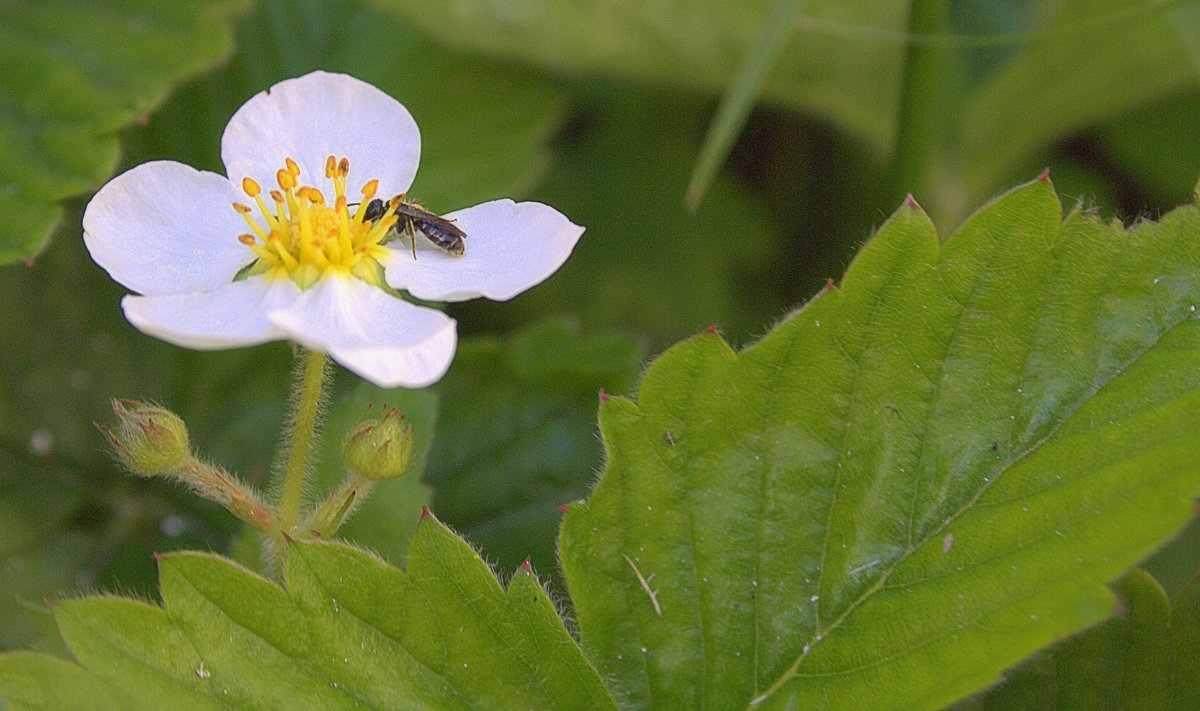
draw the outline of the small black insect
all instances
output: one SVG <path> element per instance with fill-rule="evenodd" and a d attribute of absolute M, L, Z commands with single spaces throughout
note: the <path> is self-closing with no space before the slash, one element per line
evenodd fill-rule
<path fill-rule="evenodd" d="M 415 235 L 418 231 L 433 244 L 444 251 L 457 256 L 464 255 L 466 233 L 451 220 L 424 209 L 418 203 L 406 201 L 406 194 L 401 194 L 386 202 L 377 198 L 370 201 L 365 209 L 364 220 L 375 222 L 390 213 L 395 213 L 399 219 L 393 229 L 397 233 L 405 233 L 412 242 L 414 259 L 416 256 Z"/>

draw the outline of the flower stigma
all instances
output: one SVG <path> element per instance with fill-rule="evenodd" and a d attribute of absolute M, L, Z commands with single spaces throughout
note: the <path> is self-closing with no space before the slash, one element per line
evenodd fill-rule
<path fill-rule="evenodd" d="M 300 168 L 292 158 L 285 158 L 285 167 L 276 172 L 277 189 L 269 192 L 273 207 L 264 200 L 262 188 L 254 179 L 247 177 L 242 180 L 242 189 L 256 204 L 259 214 L 255 217 L 253 207 L 237 201 L 232 207 L 243 216 L 251 231 L 238 236 L 238 240 L 252 249 L 257 258 L 239 272 L 236 280 L 265 273 L 270 278 L 287 278 L 305 290 L 327 275 L 348 274 L 387 290 L 381 260 L 390 253 L 382 244 L 398 218 L 393 213 L 373 222 L 363 219 L 367 204 L 378 191 L 378 179 L 368 180 L 361 188 L 362 198 L 351 214 L 345 193 L 350 165 L 348 158 L 337 159 L 331 154 L 325 161 L 325 177 L 332 182 L 335 192 L 332 207 L 318 188 L 299 184 Z"/>

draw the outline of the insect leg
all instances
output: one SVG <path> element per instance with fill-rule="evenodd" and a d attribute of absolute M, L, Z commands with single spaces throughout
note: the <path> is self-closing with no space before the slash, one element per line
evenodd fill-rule
<path fill-rule="evenodd" d="M 416 251 L 416 231 L 414 221 L 410 218 L 406 218 L 405 223 L 405 230 L 410 240 L 412 252 L 414 262 L 417 258 Z"/>

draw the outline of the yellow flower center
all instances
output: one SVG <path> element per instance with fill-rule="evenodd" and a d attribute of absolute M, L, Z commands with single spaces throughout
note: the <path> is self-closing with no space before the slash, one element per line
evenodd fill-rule
<path fill-rule="evenodd" d="M 394 213 L 373 222 L 363 220 L 366 207 L 377 191 L 378 179 L 368 180 L 361 189 L 362 198 L 351 215 L 345 193 L 349 164 L 348 158 L 335 159 L 331 154 L 326 160 L 325 177 L 333 183 L 335 194 L 332 207 L 327 203 L 324 194 L 318 188 L 299 184 L 300 168 L 290 157 L 285 160 L 285 167 L 275 174 L 279 189 L 270 191 L 273 208 L 264 201 L 260 185 L 250 177 L 242 179 L 243 190 L 257 205 L 259 214 L 256 218 L 252 206 L 235 202 L 232 207 L 246 219 L 251 231 L 237 238 L 253 250 L 257 257 L 238 277 L 265 274 L 272 278 L 287 277 L 304 290 L 330 273 L 348 273 L 382 288 L 385 284 L 380 259 L 388 253 L 381 243 L 398 219 Z"/>

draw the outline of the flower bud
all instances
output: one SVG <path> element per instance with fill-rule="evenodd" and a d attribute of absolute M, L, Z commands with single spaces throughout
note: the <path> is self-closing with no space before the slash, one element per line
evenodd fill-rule
<path fill-rule="evenodd" d="M 413 429 L 396 409 L 385 407 L 378 413 L 368 412 L 344 438 L 342 444 L 342 456 L 345 467 L 368 479 L 377 480 L 396 478 L 405 473 L 411 461 L 413 446 Z"/>
<path fill-rule="evenodd" d="M 117 456 L 133 473 L 143 476 L 152 476 L 168 472 L 183 463 L 190 455 L 189 441 L 185 423 L 175 414 L 163 408 L 131 400 L 112 400 L 112 407 L 118 419 L 115 427 L 98 426 L 109 436 Z"/>

